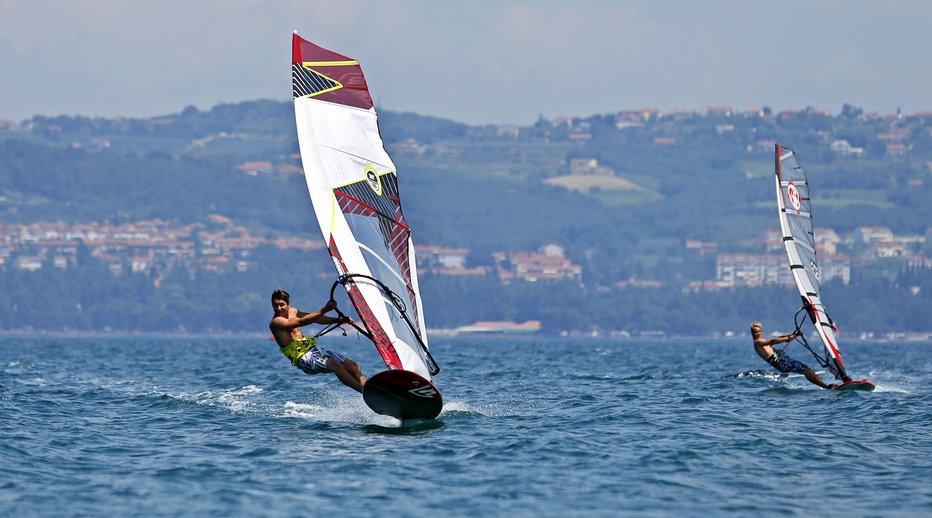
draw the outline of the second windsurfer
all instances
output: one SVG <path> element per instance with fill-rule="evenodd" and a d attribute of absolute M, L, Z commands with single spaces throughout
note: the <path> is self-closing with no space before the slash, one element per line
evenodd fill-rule
<path fill-rule="evenodd" d="M 753 322 L 750 328 L 755 350 L 764 361 L 782 373 L 796 373 L 803 374 L 808 381 L 824 389 L 834 389 L 836 385 L 826 383 L 809 367 L 805 364 L 788 356 L 783 350 L 774 350 L 773 345 L 790 342 L 798 336 L 796 332 L 786 335 L 770 339 L 762 338 L 762 322 Z"/>

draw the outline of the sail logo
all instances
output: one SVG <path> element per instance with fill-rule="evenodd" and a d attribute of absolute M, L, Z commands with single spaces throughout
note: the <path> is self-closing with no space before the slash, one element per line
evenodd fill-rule
<path fill-rule="evenodd" d="M 821 284 L 820 273 L 819 267 L 818 266 L 814 261 L 810 261 L 810 267 L 816 280 L 819 284 Z"/>
<path fill-rule="evenodd" d="M 437 392 L 434 388 L 429 385 L 413 388 L 408 390 L 408 392 L 415 396 L 423 398 L 432 398 L 436 396 Z"/>
<path fill-rule="evenodd" d="M 793 182 L 789 180 L 787 188 L 787 197 L 797 214 L 797 216 L 800 212 L 801 206 L 801 196 L 797 188 Z"/>
<path fill-rule="evenodd" d="M 375 168 L 371 166 L 367 166 L 364 170 L 366 175 L 366 179 L 371 189 L 374 191 L 376 195 L 381 196 L 382 194 L 382 186 L 380 178 Z"/>

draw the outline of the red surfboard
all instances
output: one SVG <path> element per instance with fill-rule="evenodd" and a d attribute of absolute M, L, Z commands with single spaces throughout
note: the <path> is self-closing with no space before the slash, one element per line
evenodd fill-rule
<path fill-rule="evenodd" d="M 872 391 L 876 388 L 874 384 L 866 380 L 852 380 L 841 384 L 836 386 L 831 390 L 848 391 L 856 390 L 863 391 Z"/>
<path fill-rule="evenodd" d="M 384 415 L 388 415 L 401 420 L 416 419 L 432 419 L 438 416 L 443 407 L 442 398 L 438 389 L 428 380 L 413 372 L 399 369 L 382 371 L 368 378 L 363 388 L 363 397 L 365 402 L 374 412 Z"/>

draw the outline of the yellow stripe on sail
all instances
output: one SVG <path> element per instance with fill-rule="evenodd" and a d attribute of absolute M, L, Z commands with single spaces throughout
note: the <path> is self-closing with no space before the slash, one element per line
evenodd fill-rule
<path fill-rule="evenodd" d="M 348 61 L 328 61 L 306 62 L 302 62 L 302 66 L 306 68 L 324 66 L 352 66 L 359 65 L 359 62 L 354 60 L 350 60 Z"/>

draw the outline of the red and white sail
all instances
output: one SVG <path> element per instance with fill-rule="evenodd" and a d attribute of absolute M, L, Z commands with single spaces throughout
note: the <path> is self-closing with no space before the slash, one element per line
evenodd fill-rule
<path fill-rule="evenodd" d="M 806 174 L 799 163 L 793 150 L 776 144 L 775 149 L 775 180 L 780 222 L 783 239 L 792 274 L 810 318 L 814 325 L 824 347 L 824 356 L 813 352 L 837 378 L 843 379 L 847 377 L 839 347 L 834 324 L 829 317 L 821 300 L 821 281 L 815 246 L 814 229 L 811 211 L 809 186 Z"/>
<path fill-rule="evenodd" d="M 292 63 L 294 104 L 299 144 L 306 182 L 316 217 L 339 275 L 349 275 L 349 280 L 344 284 L 362 322 L 388 367 L 415 372 L 428 380 L 439 370 L 429 353 L 410 230 L 402 211 L 395 166 L 385 150 L 378 130 L 377 115 L 360 65 L 356 60 L 320 47 L 294 34 Z"/>

